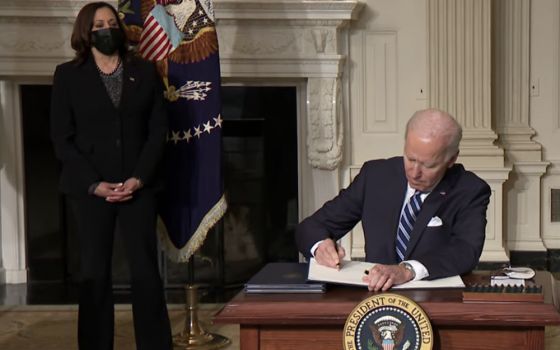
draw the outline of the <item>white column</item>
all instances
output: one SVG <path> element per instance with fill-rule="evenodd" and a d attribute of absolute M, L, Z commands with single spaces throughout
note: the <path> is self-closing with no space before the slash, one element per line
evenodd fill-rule
<path fill-rule="evenodd" d="M 22 162 L 23 158 L 21 132 L 20 96 L 17 83 L 8 81 L 0 81 L 0 201 L 1 205 L 0 212 L 0 245 L 1 249 L 0 282 L 7 283 L 27 283 L 26 251 L 25 242 L 23 168 Z"/>
<path fill-rule="evenodd" d="M 464 130 L 464 137 L 461 146 L 461 161 L 467 165 L 496 167 L 503 165 L 503 151 L 493 144 L 497 137 L 492 129 L 491 98 L 491 0 L 429 0 L 428 4 L 429 96 L 430 106 L 440 108 L 449 112 L 460 122 Z"/>
<path fill-rule="evenodd" d="M 507 194 L 506 199 L 507 207 L 506 224 L 508 236 L 507 239 L 509 249 L 519 251 L 546 251 L 541 235 L 541 178 L 546 171 L 549 162 L 529 161 L 515 161 L 514 166 L 514 173 L 511 180 L 506 185 Z"/>
<path fill-rule="evenodd" d="M 530 75 L 530 0 L 498 0 L 493 2 L 494 10 L 494 80 L 494 98 L 493 110 L 500 142 L 503 145 L 508 163 L 513 165 L 513 174 L 507 183 L 505 200 L 507 207 L 506 215 L 507 239 L 509 249 L 521 251 L 546 251 L 541 236 L 541 220 L 540 216 L 541 196 L 541 178 L 545 173 L 549 162 L 542 162 L 542 146 L 531 139 L 536 133 L 529 123 Z"/>
<path fill-rule="evenodd" d="M 428 90 L 430 106 L 446 110 L 458 120 L 464 130 L 459 161 L 488 182 L 492 189 L 492 196 L 487 215 L 488 221 L 486 232 L 486 240 L 482 260 L 487 261 L 501 261 L 508 260 L 502 225 L 502 188 L 511 168 L 505 165 L 503 150 L 494 144 L 498 137 L 492 128 L 492 105 L 491 76 L 492 69 L 491 34 L 491 26 L 492 0 L 428 0 L 428 39 L 429 85 Z"/>
<path fill-rule="evenodd" d="M 505 261 L 510 260 L 506 254 L 506 247 L 504 245 L 504 235 L 501 233 L 507 231 L 503 224 L 503 215 L 504 181 L 506 181 L 509 173 L 500 167 L 495 168 L 487 167 L 476 168 L 472 167 L 470 169 L 487 182 L 491 189 L 491 193 L 490 202 L 487 209 L 487 217 L 486 236 L 484 248 L 481 257 L 481 261 L 493 262 L 500 261 Z"/>

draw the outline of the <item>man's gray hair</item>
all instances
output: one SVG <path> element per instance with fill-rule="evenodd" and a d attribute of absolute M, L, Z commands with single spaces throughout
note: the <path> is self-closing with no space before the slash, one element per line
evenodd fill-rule
<path fill-rule="evenodd" d="M 420 137 L 434 139 L 432 138 L 442 138 L 447 142 L 446 153 L 448 159 L 457 154 L 459 150 L 459 145 L 462 138 L 462 127 L 450 114 L 444 111 L 436 109 L 426 109 L 415 112 L 407 123 L 405 135 L 405 141 L 410 130 L 412 131 Z"/>

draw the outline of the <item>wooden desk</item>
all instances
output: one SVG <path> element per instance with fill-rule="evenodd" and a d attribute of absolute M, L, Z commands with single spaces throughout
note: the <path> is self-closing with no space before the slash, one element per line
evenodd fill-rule
<path fill-rule="evenodd" d="M 250 295 L 241 292 L 225 305 L 215 318 L 216 323 L 240 323 L 240 350 L 291 350 L 295 349 L 318 350 L 342 350 L 342 331 L 347 317 L 355 306 L 362 300 L 373 295 L 363 287 L 330 286 L 325 294 L 284 294 Z M 462 289 L 420 290 L 397 291 L 402 295 L 412 299 L 422 307 L 429 317 L 434 331 L 435 342 L 434 349 L 455 350 L 475 349 L 479 350 L 544 349 L 544 326 L 549 325 L 560 325 L 560 317 L 554 279 L 549 272 L 538 272 L 534 282 L 543 286 L 545 303 L 517 302 L 503 302 L 463 303 L 462 298 Z M 465 283 L 477 283 L 488 282 L 488 274 L 478 273 L 464 277 Z"/>

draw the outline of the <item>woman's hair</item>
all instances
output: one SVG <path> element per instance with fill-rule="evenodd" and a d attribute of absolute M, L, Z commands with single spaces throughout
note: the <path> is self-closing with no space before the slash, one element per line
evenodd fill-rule
<path fill-rule="evenodd" d="M 79 12 L 75 21 L 71 38 L 71 46 L 75 51 L 75 60 L 79 65 L 87 59 L 90 54 L 92 45 L 91 40 L 91 31 L 93 27 L 93 22 L 96 11 L 101 8 L 106 7 L 112 11 L 117 21 L 119 29 L 123 35 L 124 40 L 121 46 L 118 50 L 121 57 L 123 57 L 127 54 L 128 43 L 123 25 L 119 18 L 118 13 L 113 6 L 105 2 L 91 2 L 93 3 L 86 4 Z"/>

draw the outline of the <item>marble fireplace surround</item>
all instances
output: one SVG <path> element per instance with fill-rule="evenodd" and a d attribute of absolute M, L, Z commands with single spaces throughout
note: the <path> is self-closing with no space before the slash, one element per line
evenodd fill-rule
<path fill-rule="evenodd" d="M 299 189 L 299 200 L 300 216 L 307 214 L 338 190 L 339 168 L 343 152 L 343 116 L 345 112 L 345 95 L 348 85 L 344 75 L 348 50 L 348 24 L 357 17 L 362 5 L 356 0 L 276 0 L 258 1 L 236 0 L 214 0 L 219 39 L 222 76 L 225 84 L 293 85 L 297 87 L 299 100 L 298 117 Z M 35 0 L 28 1 L 2 0 L 0 4 L 0 240 L 0 283 L 27 283 L 25 225 L 24 180 L 20 93 L 19 84 L 50 84 L 55 65 L 72 57 L 69 40 L 73 22 L 78 10 L 89 1 Z"/>

